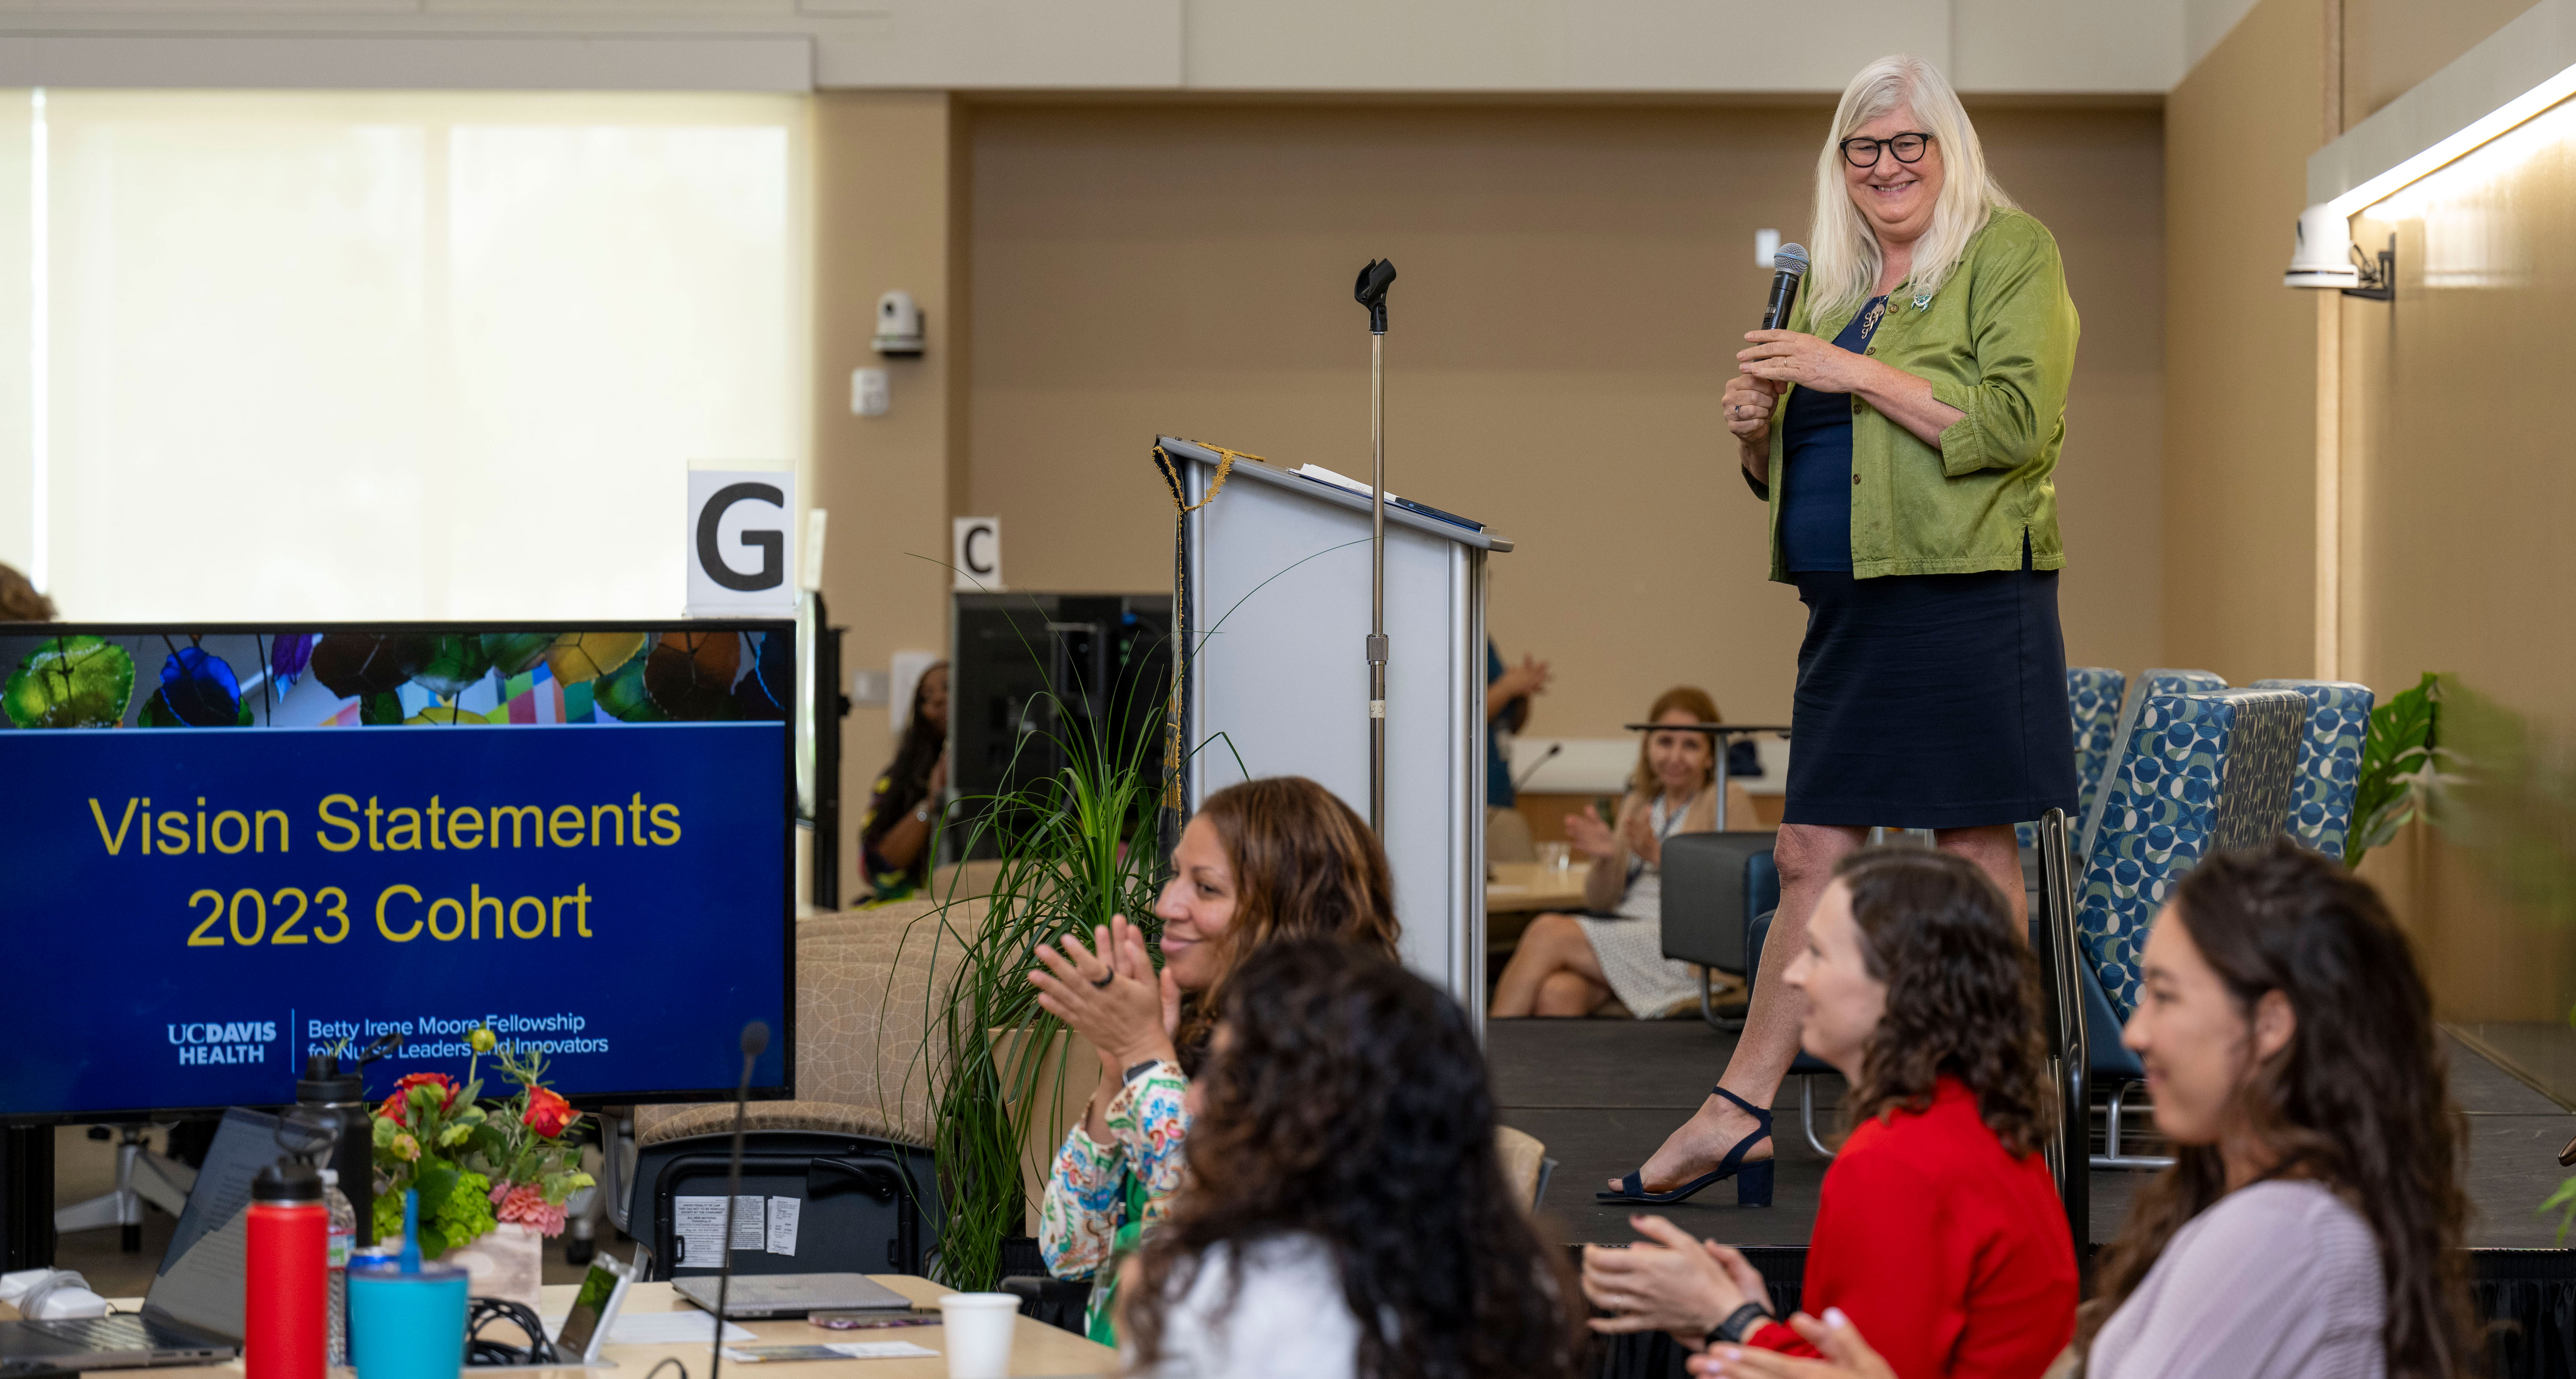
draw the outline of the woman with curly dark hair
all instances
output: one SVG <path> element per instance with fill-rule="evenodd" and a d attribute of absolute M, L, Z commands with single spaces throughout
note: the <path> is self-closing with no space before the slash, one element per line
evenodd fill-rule
<path fill-rule="evenodd" d="M 1844 1073 L 1853 1128 L 1825 1178 L 1804 1279 L 1804 1299 L 1863 1326 L 1907 1379 L 1955 1374 L 2037 1379 L 2072 1336 L 2079 1283 L 2067 1221 L 2041 1148 L 2057 1119 L 2042 1040 L 2036 963 L 2004 897 L 1974 862 L 1927 849 L 1884 848 L 1848 854 L 1837 866 L 1785 980 L 1806 999 L 1801 1047 Z M 1593 1303 L 1615 1314 L 1591 1323 L 1600 1332 L 1666 1330 L 1691 1349 L 1722 1343 L 1809 1357 L 1821 1352 L 1776 1316 L 1759 1272 L 1736 1250 L 1694 1239 L 1665 1219 L 1638 1214 L 1631 1221 L 1648 1240 L 1626 1249 L 1587 1247 L 1583 1283 Z"/>
<path fill-rule="evenodd" d="M 1273 944 L 1246 958 L 1221 1005 L 1209 1065 L 1191 1086 L 1190 1185 L 1134 1263 L 1123 1325 L 1135 1371 L 1162 1379 L 1242 1379 L 1271 1375 L 1323 1379 L 1572 1379 L 1582 1348 L 1572 1286 L 1559 1253 L 1541 1242 L 1496 1155 L 1496 1115 L 1483 1057 L 1466 1012 L 1442 992 L 1394 963 L 1339 944 L 1300 939 Z"/>
<path fill-rule="evenodd" d="M 1246 957 L 1274 939 L 1323 936 L 1375 956 L 1394 957 L 1399 931 L 1393 908 L 1391 870 L 1376 837 L 1350 807 L 1310 778 L 1274 777 L 1243 782 L 1208 796 L 1181 834 L 1155 913 L 1163 922 L 1159 975 L 1137 930 L 1122 917 L 1096 930 L 1090 947 L 1074 935 L 1036 952 L 1043 970 L 1031 974 L 1041 1006 L 1098 1049 L 1103 1070 L 1084 1117 L 1066 1136 L 1041 1199 L 1039 1242 L 1042 1256 L 1055 1277 L 1095 1280 L 1085 1333 L 1113 1345 L 1118 1265 L 1162 1218 L 1181 1180 L 1190 1121 L 1184 1102 L 1229 984 Z"/>

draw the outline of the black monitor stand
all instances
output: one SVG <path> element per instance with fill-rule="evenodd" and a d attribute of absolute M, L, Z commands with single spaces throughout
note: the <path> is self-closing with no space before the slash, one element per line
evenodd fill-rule
<path fill-rule="evenodd" d="M 0 1272 L 51 1266 L 55 1255 L 54 1206 L 54 1128 L 49 1125 L 0 1127 Z"/>

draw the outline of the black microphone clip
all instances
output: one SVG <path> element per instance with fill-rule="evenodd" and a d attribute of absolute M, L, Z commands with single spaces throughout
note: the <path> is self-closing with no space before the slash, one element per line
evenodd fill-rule
<path fill-rule="evenodd" d="M 1371 334 L 1383 335 L 1387 329 L 1386 291 L 1398 275 L 1391 260 L 1372 260 L 1359 272 L 1354 293 L 1355 300 L 1369 309 Z"/>

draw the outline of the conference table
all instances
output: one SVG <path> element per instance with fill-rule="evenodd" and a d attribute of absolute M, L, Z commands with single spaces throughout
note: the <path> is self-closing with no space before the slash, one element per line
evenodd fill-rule
<path fill-rule="evenodd" d="M 1541 863 L 1490 863 L 1486 888 L 1486 908 L 1488 915 L 1583 910 L 1586 879 L 1591 865 L 1588 860 L 1561 869 Z"/>
<path fill-rule="evenodd" d="M 754 1333 L 756 1340 L 731 1342 L 736 1347 L 798 1343 L 905 1341 L 942 1354 L 922 1357 L 762 1363 L 746 1367 L 746 1372 L 780 1379 L 832 1375 L 853 1379 L 947 1379 L 943 1328 L 937 1325 L 866 1330 L 828 1330 L 799 1319 L 737 1322 Z M 1021 1315 L 1014 1318 L 1015 1332 L 1009 1373 L 1014 1376 L 1108 1376 L 1121 1370 L 1118 1351 Z M 674 1344 L 620 1344 L 613 1340 L 602 1351 L 625 1379 L 644 1379 L 663 1359 L 679 1359 L 691 1375 L 705 1376 L 710 1352 L 706 1341 Z M 632 1285 L 620 1313 L 697 1312 L 665 1282 Z M 922 1277 L 890 1274 L 869 1276 L 925 1308 L 949 1290 Z M 578 1285 L 564 1284 L 544 1287 L 542 1313 L 552 1317 L 569 1311 Z M 220 1366 L 140 1370 L 153 1376 L 209 1376 L 242 1374 L 239 1360 Z M 597 1372 L 573 1365 L 509 1370 L 511 1374 L 569 1378 Z M 141 1299 L 112 1299 L 117 1310 L 139 1310 Z M 492 1371 L 465 1370 L 467 1376 Z"/>

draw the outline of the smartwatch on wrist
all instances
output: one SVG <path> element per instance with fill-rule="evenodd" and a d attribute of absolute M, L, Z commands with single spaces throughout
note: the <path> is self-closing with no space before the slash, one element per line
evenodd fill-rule
<path fill-rule="evenodd" d="M 1739 1344 L 1762 1325 L 1774 1320 L 1773 1315 L 1759 1303 L 1748 1301 L 1731 1313 L 1706 1334 L 1703 1343 L 1711 1345 L 1719 1343 Z"/>
<path fill-rule="evenodd" d="M 1158 1058 L 1143 1061 L 1126 1068 L 1122 1075 L 1122 1084 L 1131 1084 L 1138 1078 L 1159 1065 L 1162 1060 Z"/>

